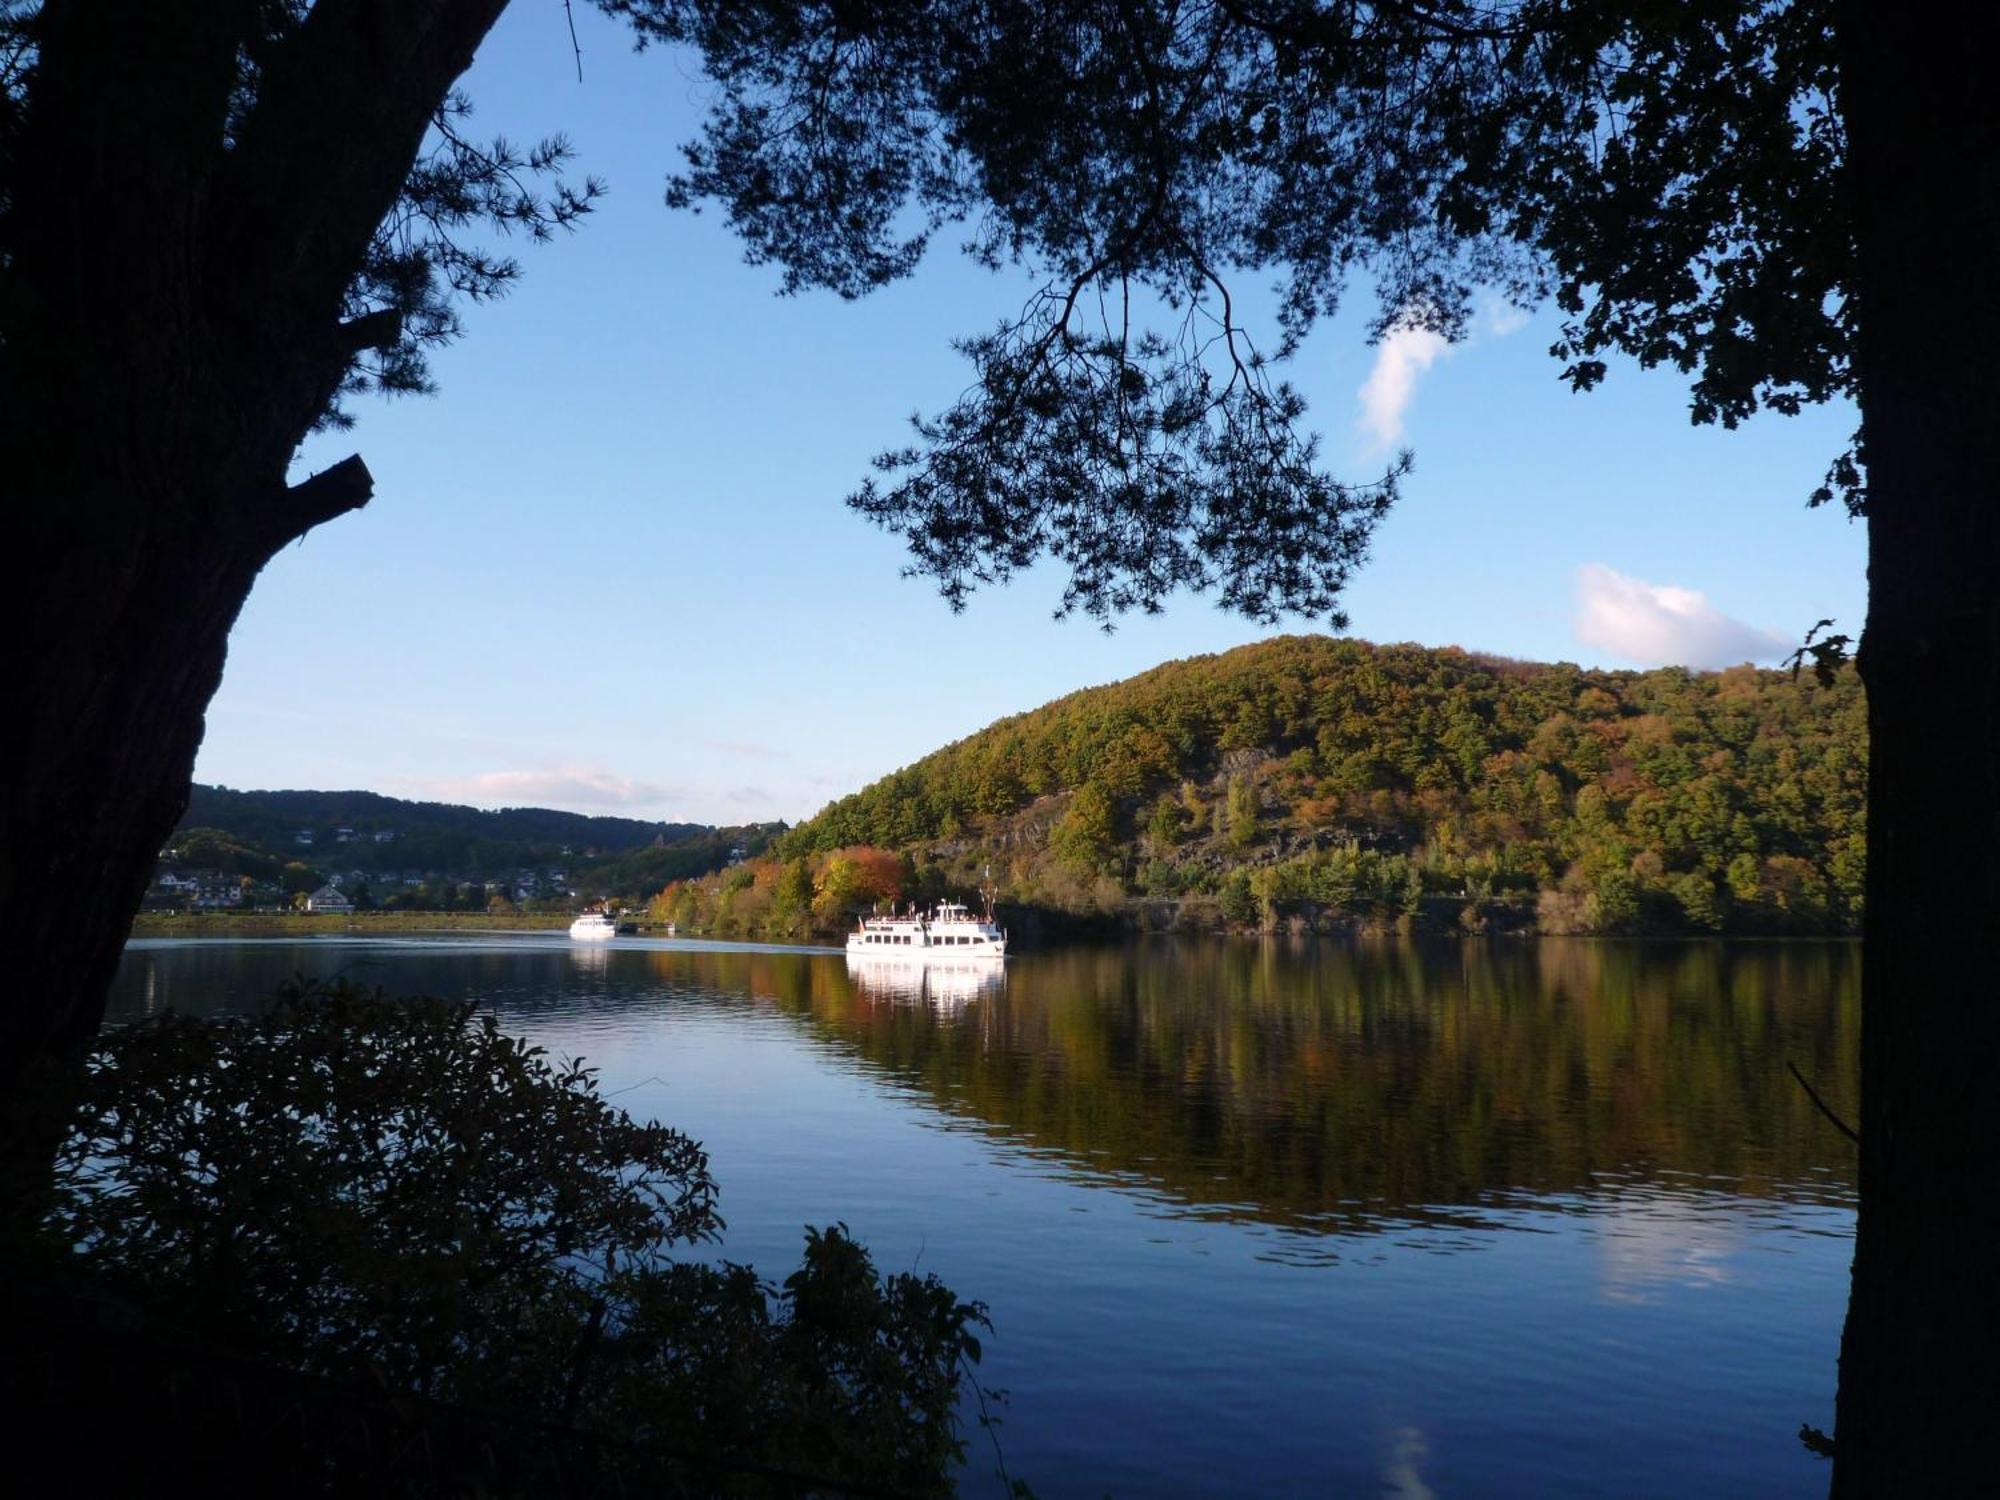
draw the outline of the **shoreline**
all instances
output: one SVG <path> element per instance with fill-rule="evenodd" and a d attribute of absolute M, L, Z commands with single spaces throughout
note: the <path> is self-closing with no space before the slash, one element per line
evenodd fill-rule
<path fill-rule="evenodd" d="M 140 912 L 134 920 L 129 936 L 135 938 L 246 935 L 306 935 L 345 932 L 565 931 L 573 918 L 569 913 L 364 912 L 345 914 L 270 912 Z"/>
<path fill-rule="evenodd" d="M 1695 943 L 1858 942 L 1858 934 L 1682 933 L 1581 934 L 1539 932 L 1531 926 L 1498 927 L 1476 933 L 1453 925 L 1399 924 L 1392 921 L 1305 927 L 1195 926 L 1152 928 L 1119 922 L 1066 924 L 1037 933 L 1020 951 L 1033 952 L 1070 946 L 1077 942 L 1123 942 L 1171 939 L 1304 942 L 1321 939 L 1376 941 L 1452 939 L 1502 943 L 1544 939 L 1601 942 Z M 147 913 L 137 916 L 128 937 L 135 939 L 393 934 L 442 934 L 508 931 L 565 932 L 571 919 L 568 914 L 412 913 L 360 913 L 340 915 L 293 913 Z M 804 947 L 840 951 L 839 936 L 772 937 L 690 930 L 672 935 L 694 943 L 788 950 Z M 641 921 L 629 936 L 665 938 L 664 924 Z"/>

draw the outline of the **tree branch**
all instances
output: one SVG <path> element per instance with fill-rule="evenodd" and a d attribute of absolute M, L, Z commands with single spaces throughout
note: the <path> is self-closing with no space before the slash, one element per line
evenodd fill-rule
<path fill-rule="evenodd" d="M 356 453 L 282 491 L 271 517 L 280 533 L 279 545 L 301 536 L 314 527 L 365 505 L 373 496 L 373 478 L 363 459 Z"/>
<path fill-rule="evenodd" d="M 394 309 L 381 309 L 340 323 L 336 330 L 336 344 L 348 358 L 367 350 L 386 350 L 395 347 L 402 337 L 404 322 L 402 313 Z"/>
<path fill-rule="evenodd" d="M 253 280 L 251 294 L 284 290 L 284 297 L 251 297 L 253 303 L 294 307 L 310 319 L 337 308 L 377 228 L 395 204 L 438 109 L 504 6 L 506 0 L 320 0 L 278 52 L 230 159 L 227 181 L 231 220 L 219 252 L 226 267 Z"/>
<path fill-rule="evenodd" d="M 1820 1113 L 1837 1129 L 1858 1147 L 1862 1143 L 1859 1134 L 1838 1117 L 1825 1103 L 1800 1071 L 1796 1064 L 1788 1060 L 1787 1067 Z"/>

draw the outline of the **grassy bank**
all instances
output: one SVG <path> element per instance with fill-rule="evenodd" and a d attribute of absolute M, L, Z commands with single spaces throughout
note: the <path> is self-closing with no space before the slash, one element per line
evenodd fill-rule
<path fill-rule="evenodd" d="M 359 912 L 342 915 L 322 913 L 142 912 L 134 922 L 132 937 L 283 936 L 341 933 L 384 934 L 445 931 L 566 930 L 572 918 L 568 913 Z"/>

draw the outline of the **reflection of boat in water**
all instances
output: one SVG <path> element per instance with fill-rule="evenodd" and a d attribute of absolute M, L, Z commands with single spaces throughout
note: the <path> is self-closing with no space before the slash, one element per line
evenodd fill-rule
<path fill-rule="evenodd" d="M 866 916 L 846 940 L 849 956 L 1002 958 L 1006 952 L 1007 936 L 993 919 L 990 908 L 985 918 L 975 917 L 965 905 L 941 901 L 926 915 L 912 906 L 908 912 L 893 912 L 886 916 Z"/>
<path fill-rule="evenodd" d="M 920 950 L 907 956 L 858 952 L 850 948 L 847 958 L 848 975 L 862 995 L 871 999 L 905 1003 L 928 1003 L 944 1010 L 955 1010 L 976 999 L 998 994 L 1005 984 L 1004 958 L 998 954 L 952 957 L 934 952 L 926 957 Z"/>
<path fill-rule="evenodd" d="M 608 939 L 616 935 L 617 928 L 614 920 L 606 911 L 592 910 L 583 913 L 574 919 L 569 928 L 569 936 L 574 939 L 585 940 Z"/>

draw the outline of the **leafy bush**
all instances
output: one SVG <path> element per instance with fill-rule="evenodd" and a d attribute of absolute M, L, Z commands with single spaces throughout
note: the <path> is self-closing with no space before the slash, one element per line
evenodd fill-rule
<path fill-rule="evenodd" d="M 716 1189 L 700 1146 L 667 1126 L 637 1123 L 602 1098 L 582 1062 L 557 1063 L 465 1005 L 297 984 L 249 1019 L 197 1019 L 170 1013 L 106 1035 L 89 1062 L 79 1111 L 61 1156 L 47 1235 L 98 1280 L 200 1340 L 314 1374 L 365 1378 L 390 1390 L 559 1420 L 613 1439 L 720 1461 L 779 1466 L 917 1493 L 946 1493 L 963 1449 L 956 1413 L 961 1378 L 978 1358 L 985 1313 L 930 1276 L 881 1276 L 842 1226 L 807 1232 L 805 1262 L 779 1286 L 743 1266 L 673 1261 L 668 1250 L 717 1238 Z"/>

